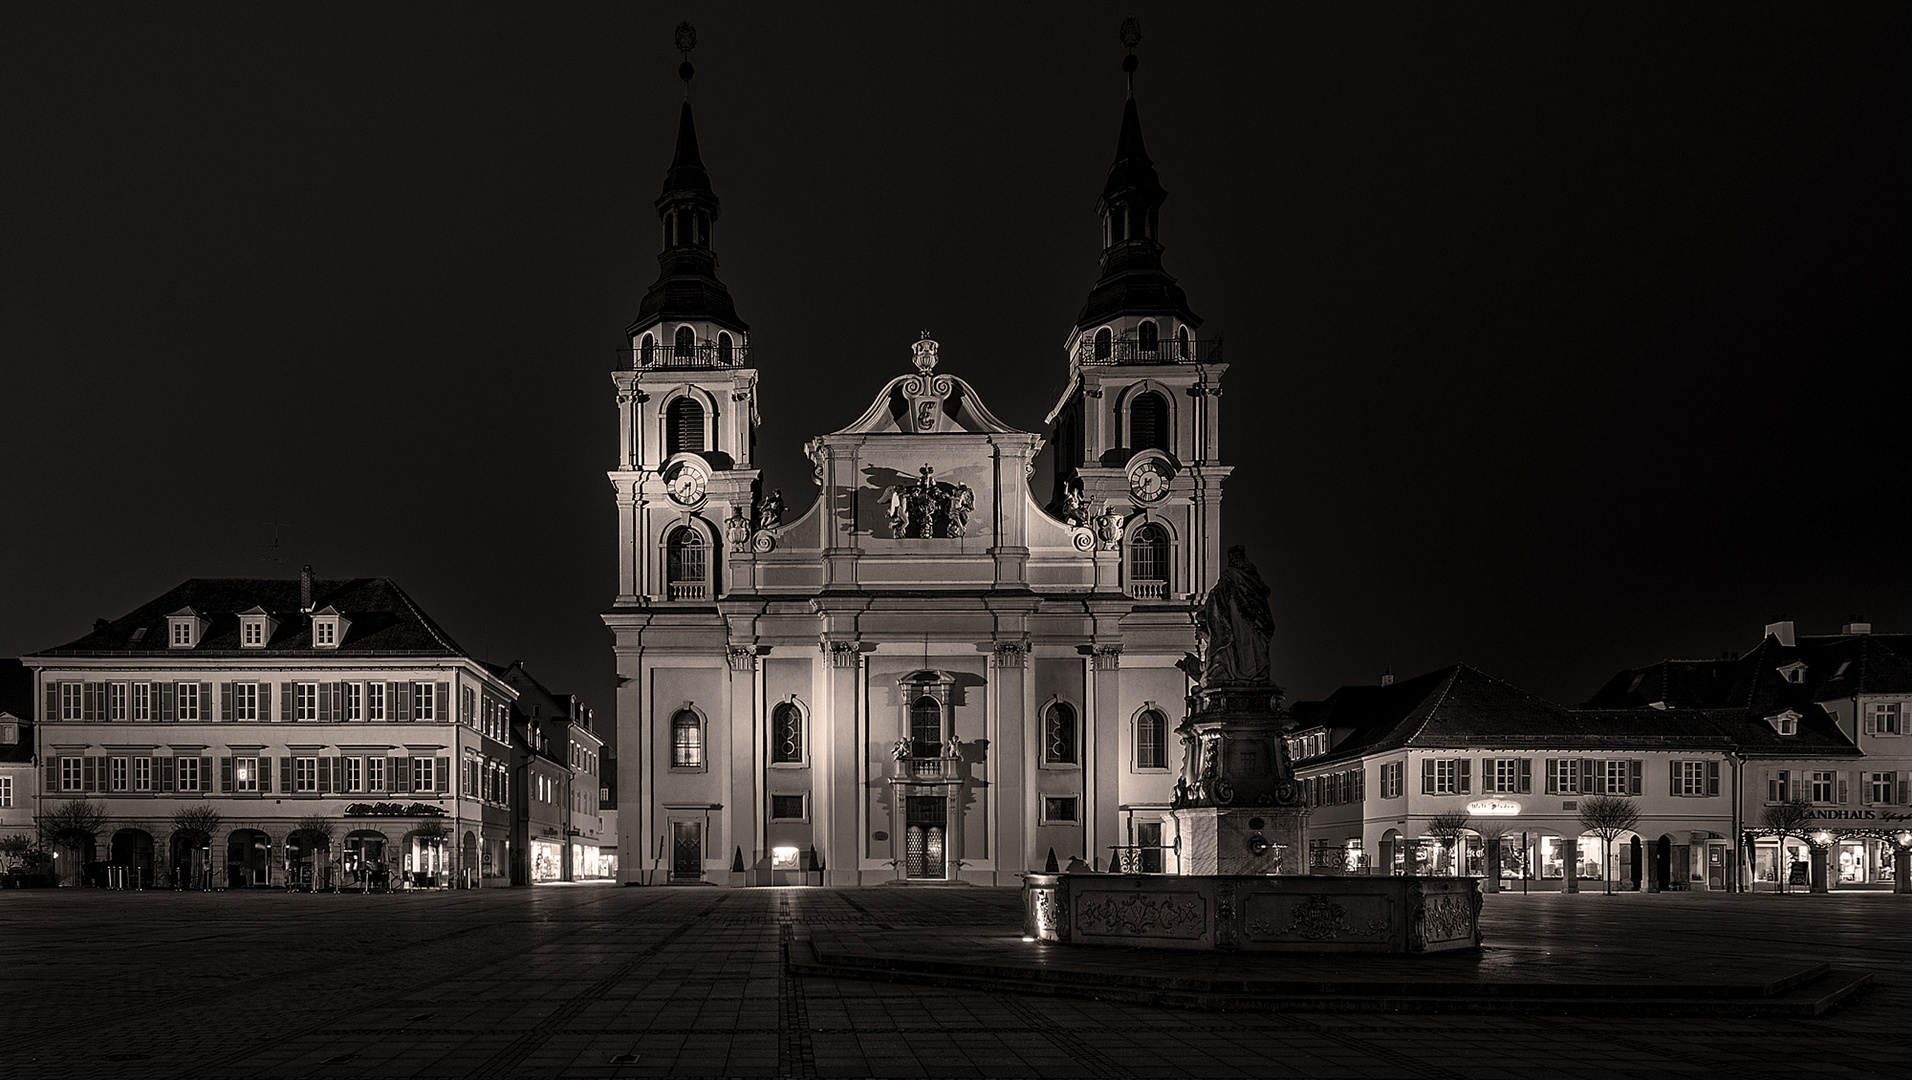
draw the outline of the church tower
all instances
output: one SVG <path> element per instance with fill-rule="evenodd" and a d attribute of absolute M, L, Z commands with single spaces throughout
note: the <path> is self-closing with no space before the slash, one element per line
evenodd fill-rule
<path fill-rule="evenodd" d="M 686 85 L 673 157 L 655 205 L 661 224 L 660 271 L 627 330 L 628 345 L 614 374 L 620 418 L 619 459 L 609 475 L 616 492 L 619 524 L 619 607 L 657 603 L 710 606 L 717 594 L 725 521 L 750 516 L 758 475 L 751 459 L 757 425 L 756 400 L 757 371 L 750 365 L 748 325 L 738 317 L 730 293 L 717 274 L 714 231 L 721 205 L 701 158 L 689 92 L 695 31 L 686 23 L 678 28 L 678 46 L 687 56 L 679 71 Z"/>
<path fill-rule="evenodd" d="M 1070 374 L 1069 388 L 1049 416 L 1056 480 L 1055 507 L 1065 515 L 1090 519 L 1112 512 L 1123 516 L 1123 588 L 1130 596 L 1145 600 L 1184 600 L 1201 596 L 1214 582 L 1220 567 L 1220 504 L 1222 483 L 1232 469 L 1219 463 L 1218 401 L 1224 365 L 1220 338 L 1198 336 L 1202 321 L 1163 264 L 1158 220 L 1167 195 L 1147 153 L 1133 85 L 1140 28 L 1131 17 L 1122 28 L 1128 86 L 1115 157 L 1096 208 L 1102 225 L 1101 273 L 1065 342 Z"/>

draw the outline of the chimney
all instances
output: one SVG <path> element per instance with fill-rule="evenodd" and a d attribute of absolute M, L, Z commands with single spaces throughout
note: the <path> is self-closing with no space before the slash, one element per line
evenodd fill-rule
<path fill-rule="evenodd" d="M 1794 624 L 1785 613 L 1781 613 L 1765 627 L 1765 636 L 1776 638 L 1782 646 L 1791 647 L 1795 645 Z"/>
<path fill-rule="evenodd" d="M 1390 665 L 1380 679 L 1380 685 L 1387 686 L 1394 684 L 1394 674 Z"/>
<path fill-rule="evenodd" d="M 1847 623 L 1842 626 L 1841 633 L 1847 635 L 1862 635 L 1871 633 L 1871 626 L 1862 614 L 1852 614 Z"/>
<path fill-rule="evenodd" d="M 301 612 L 308 613 L 313 610 L 313 576 L 311 564 L 305 564 L 302 568 L 300 578 L 300 596 Z"/>

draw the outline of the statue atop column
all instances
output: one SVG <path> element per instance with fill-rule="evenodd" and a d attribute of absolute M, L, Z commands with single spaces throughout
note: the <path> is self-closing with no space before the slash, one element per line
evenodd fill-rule
<path fill-rule="evenodd" d="M 1269 647 L 1274 628 L 1268 601 L 1270 590 L 1248 558 L 1242 545 L 1229 548 L 1226 566 L 1221 570 L 1216 584 L 1208 593 L 1197 616 L 1197 632 L 1202 651 L 1202 685 L 1204 689 L 1243 686 L 1273 686 L 1269 660 Z"/>

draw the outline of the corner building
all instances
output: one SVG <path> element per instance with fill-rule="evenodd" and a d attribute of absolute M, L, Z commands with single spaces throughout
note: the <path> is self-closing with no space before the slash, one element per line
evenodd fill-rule
<path fill-rule="evenodd" d="M 1102 200 L 1102 273 L 1065 341 L 1067 386 L 1042 435 L 1015 430 L 990 413 L 977 389 L 925 333 L 854 422 L 806 444 L 818 491 L 814 505 L 785 513 L 781 492 L 764 491 L 752 459 L 760 401 L 748 330 L 716 272 L 714 228 L 721 207 L 701 159 L 690 104 L 683 105 L 674 159 L 656 206 L 663 222 L 660 273 L 628 330 L 629 350 L 614 373 L 621 445 L 611 479 L 618 513 L 619 595 L 603 619 L 615 635 L 618 693 L 621 880 L 648 883 L 872 885 L 907 881 L 1006 884 L 1053 853 L 1107 864 L 1113 847 L 1144 849 L 1143 859 L 1173 868 L 1173 841 L 1162 834 L 1183 747 L 1176 733 L 1190 685 L 1178 665 L 1194 648 L 1192 606 L 1218 572 L 1220 489 L 1230 470 L 1217 461 L 1221 342 L 1197 334 L 1201 321 L 1163 267 L 1157 225 L 1165 194 L 1145 148 L 1134 97 L 1128 99 Z M 1030 484 L 1045 453 L 1057 483 L 1038 497 Z"/>

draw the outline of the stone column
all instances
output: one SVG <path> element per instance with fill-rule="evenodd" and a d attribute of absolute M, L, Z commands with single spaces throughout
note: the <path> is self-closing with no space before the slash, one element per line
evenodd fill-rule
<path fill-rule="evenodd" d="M 1810 893 L 1826 893 L 1828 889 L 1828 859 L 1829 849 L 1813 844 L 1809 848 L 1810 870 Z"/>
<path fill-rule="evenodd" d="M 1563 837 L 1563 892 L 1576 894 L 1579 890 L 1578 875 L 1578 836 L 1573 837 Z"/>
<path fill-rule="evenodd" d="M 1898 893 L 1912 893 L 1912 849 L 1894 846 L 1892 855 L 1894 875 L 1894 883 L 1893 892 Z"/>

